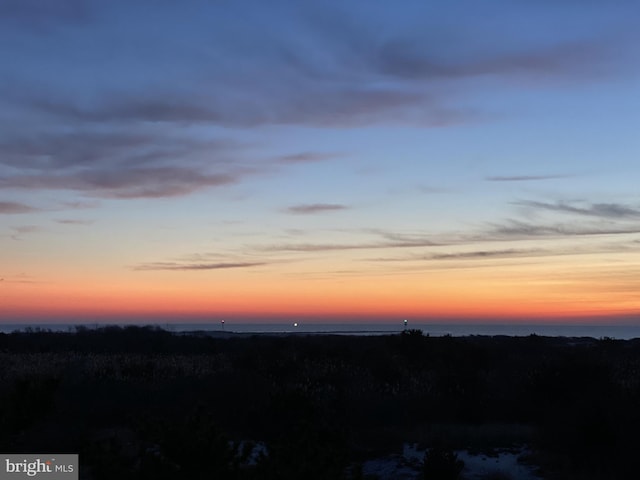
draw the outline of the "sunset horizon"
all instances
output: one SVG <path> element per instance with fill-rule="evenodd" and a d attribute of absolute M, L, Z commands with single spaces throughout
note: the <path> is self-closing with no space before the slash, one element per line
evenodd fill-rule
<path fill-rule="evenodd" d="M 395 7 L 383 2 L 195 2 L 191 7 L 169 2 L 108 2 L 64 0 L 44 7 L 29 1 L 0 5 L 0 168 L 0 323 L 237 322 L 412 322 L 640 325 L 640 195 L 638 191 L 640 103 L 640 35 L 634 21 L 640 12 L 635 2 L 457 2 L 402 2 Z"/>

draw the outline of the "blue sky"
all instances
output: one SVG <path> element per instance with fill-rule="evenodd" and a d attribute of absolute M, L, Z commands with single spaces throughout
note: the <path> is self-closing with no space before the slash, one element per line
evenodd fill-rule
<path fill-rule="evenodd" d="M 103 301 L 140 305 L 155 291 L 176 299 L 174 311 L 190 313 L 184 304 L 198 304 L 198 314 L 217 311 L 216 299 L 204 300 L 209 287 L 228 280 L 231 298 L 243 288 L 258 295 L 269 284 L 283 283 L 272 310 L 294 315 L 303 298 L 312 305 L 325 303 L 321 294 L 295 294 L 296 288 L 333 293 L 329 285 L 306 284 L 309 278 L 361 282 L 351 302 L 341 296 L 337 304 L 354 305 L 379 291 L 370 282 L 384 275 L 405 291 L 442 282 L 450 287 L 435 304 L 459 294 L 482 311 L 488 294 L 494 307 L 550 299 L 549 312 L 634 314 L 639 307 L 626 294 L 638 286 L 626 272 L 639 272 L 638 128 L 640 117 L 638 2 L 629 1 L 459 1 L 455 2 L 381 1 L 169 1 L 11 0 L 0 4 L 0 243 L 4 253 L 0 273 L 8 306 L 0 314 L 7 318 L 43 311 L 62 292 L 86 299 L 82 313 Z M 514 282 L 536 284 L 557 270 L 562 282 L 501 298 L 498 284 L 485 294 L 481 286 L 504 274 Z M 401 295 L 389 303 L 416 302 L 410 311 L 425 318 L 447 309 Z M 602 286 L 586 289 L 600 299 L 594 307 L 583 307 L 579 280 L 576 271 Z M 203 294 L 196 299 L 171 287 L 180 282 Z M 486 274 L 471 281 L 461 272 L 481 265 Z M 568 289 L 565 303 L 556 297 L 559 283 Z M 245 309 L 240 300 L 224 312 Z M 576 265 L 575 252 L 586 255 Z"/>

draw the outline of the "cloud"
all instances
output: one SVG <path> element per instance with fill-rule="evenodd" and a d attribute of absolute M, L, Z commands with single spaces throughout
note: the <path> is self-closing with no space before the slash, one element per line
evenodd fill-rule
<path fill-rule="evenodd" d="M 434 240 L 434 235 L 418 234 L 411 234 L 372 229 L 371 233 L 380 235 L 387 240 L 385 242 L 388 246 L 395 247 L 411 247 L 434 246 L 440 246 L 454 242 L 456 242 L 451 238 Z"/>
<path fill-rule="evenodd" d="M 485 233 L 487 240 L 496 240 L 502 238 L 521 238 L 554 237 L 589 236 L 600 235 L 612 235 L 640 233 L 640 226 L 620 226 L 615 224 L 601 223 L 582 224 L 578 223 L 546 224 L 541 224 L 529 223 L 516 220 L 510 220 L 501 224 L 494 224 L 490 230 Z"/>
<path fill-rule="evenodd" d="M 442 260 L 473 259 L 500 258 L 518 256 L 516 257 L 529 256 L 541 256 L 539 255 L 546 252 L 544 250 L 536 249 L 504 249 L 500 250 L 482 250 L 466 252 L 447 253 L 441 254 L 434 254 L 426 257 L 423 259 L 432 260 Z"/>
<path fill-rule="evenodd" d="M 345 84 L 338 79 L 325 83 L 302 81 L 295 74 L 290 78 L 279 79 L 275 84 L 297 84 L 295 90 L 281 85 L 272 86 L 267 83 L 255 86 L 249 94 L 238 86 L 228 85 L 220 86 L 232 100 L 224 100 L 208 87 L 185 94 L 175 86 L 164 89 L 147 89 L 143 92 L 129 93 L 102 93 L 98 100 L 88 105 L 78 105 L 74 97 L 62 96 L 57 100 L 52 92 L 47 98 L 34 98 L 28 100 L 30 107 L 40 112 L 70 121 L 79 121 L 97 124 L 112 123 L 142 124 L 147 123 L 177 125 L 183 128 L 193 124 L 206 124 L 234 128 L 250 128 L 268 125 L 303 125 L 321 127 L 356 127 L 382 123 L 403 123 L 437 127 L 476 121 L 479 115 L 471 109 L 443 103 L 442 98 L 420 90 L 399 85 L 381 87 L 369 82 L 362 84 Z"/>
<path fill-rule="evenodd" d="M 24 226 L 12 227 L 13 230 L 17 233 L 21 234 L 28 233 L 32 233 L 41 231 L 42 229 L 41 227 L 34 225 L 26 225 Z"/>
<path fill-rule="evenodd" d="M 534 181 L 556 179 L 560 179 L 567 178 L 567 175 L 559 175 L 530 175 L 508 176 L 490 176 L 485 178 L 486 181 L 499 182 L 513 182 L 530 181 Z"/>
<path fill-rule="evenodd" d="M 64 208 L 77 209 L 91 209 L 96 208 L 100 206 L 100 202 L 96 201 L 73 201 L 69 202 L 62 202 L 61 204 Z"/>
<path fill-rule="evenodd" d="M 42 284 L 47 282 L 39 280 L 32 276 L 21 273 L 22 274 L 10 275 L 0 275 L 0 282 L 7 284 L 16 284 L 29 285 Z"/>
<path fill-rule="evenodd" d="M 104 93 L 99 101 L 89 105 L 79 105 L 72 99 L 63 97 L 59 98 L 34 98 L 31 102 L 32 107 L 48 114 L 69 119 L 95 123 L 104 123 L 141 122 L 194 124 L 201 123 L 224 123 L 226 119 L 221 115 L 225 110 L 216 104 L 215 98 L 207 98 L 204 102 L 196 97 L 183 94 L 176 90 L 168 92 L 160 90 L 149 90 L 139 94 L 117 93 Z M 235 118 L 230 115 L 228 119 L 230 124 L 242 124 L 241 117 Z"/>
<path fill-rule="evenodd" d="M 355 243 L 352 244 L 346 243 L 324 244 L 320 243 L 298 243 L 296 244 L 281 244 L 262 247 L 259 250 L 268 251 L 303 252 L 319 252 L 326 251 L 349 250 L 364 249 L 387 248 L 381 244 Z"/>
<path fill-rule="evenodd" d="M 186 195 L 199 190 L 224 186 L 240 182 L 247 176 L 263 171 L 270 167 L 257 159 L 248 158 L 244 151 L 245 144 L 227 139 L 204 139 L 178 128 L 168 130 L 164 127 L 134 126 L 130 129 L 118 128 L 102 128 L 85 124 L 81 128 L 71 131 L 48 131 L 26 135 L 0 137 L 0 166 L 5 165 L 8 173 L 0 176 L 0 187 L 10 189 L 41 190 L 68 190 L 82 192 L 94 197 L 115 198 L 156 198 Z M 288 164 L 332 158 L 336 154 L 302 152 L 281 157 L 275 163 Z M 90 208 L 98 205 L 84 201 L 65 204 L 71 208 Z"/>
<path fill-rule="evenodd" d="M 620 203 L 576 202 L 569 202 L 563 201 L 551 202 L 530 200 L 512 202 L 512 204 L 524 207 L 538 211 L 562 214 L 566 216 L 563 221 L 507 219 L 501 222 L 495 222 L 488 224 L 486 228 L 476 234 L 468 235 L 467 240 L 478 242 L 489 241 L 537 239 L 546 237 L 551 238 L 564 238 L 621 235 L 627 235 L 640 233 L 640 227 L 636 222 L 640 217 L 640 207 Z"/>
<path fill-rule="evenodd" d="M 94 222 L 89 220 L 71 219 L 59 219 L 55 221 L 60 224 L 71 225 L 90 225 Z"/>
<path fill-rule="evenodd" d="M 247 128 L 265 125 L 298 125 L 352 127 L 375 124 L 414 124 L 437 127 L 479 121 L 485 114 L 468 107 L 469 88 L 465 80 L 482 76 L 494 80 L 545 76 L 584 81 L 612 56 L 604 44 L 586 40 L 568 40 L 537 47 L 512 42 L 507 46 L 469 42 L 473 47 L 461 48 L 473 33 L 461 29 L 452 35 L 459 41 L 452 42 L 451 35 L 432 33 L 429 37 L 398 26 L 383 35 L 370 25 L 362 25 L 357 11 L 327 6 L 322 15 L 315 15 L 309 7 L 286 13 L 304 27 L 305 32 L 293 40 L 286 31 L 265 36 L 264 26 L 243 22 L 234 29 L 238 35 L 244 34 L 256 42 L 252 48 L 243 47 L 219 34 L 197 30 L 198 23 L 194 22 L 195 33 L 214 45 L 229 42 L 226 54 L 212 59 L 212 54 L 196 54 L 199 44 L 188 44 L 182 60 L 171 59 L 182 74 L 179 84 L 166 75 L 166 56 L 150 56 L 144 63 L 146 74 L 157 78 L 153 85 L 131 82 L 126 89 L 105 77 L 95 84 L 94 94 L 88 96 L 49 87 L 41 94 L 25 93 L 22 100 L 28 107 L 53 117 L 96 124 L 147 123 L 173 124 L 182 127 L 197 124 Z M 168 21 L 172 8 L 165 5 L 158 8 L 158 20 Z M 145 33 L 125 32 L 135 38 Z M 123 55 L 121 62 L 125 63 L 129 56 Z"/>
<path fill-rule="evenodd" d="M 28 134 L 0 137 L 0 164 L 27 171 L 91 168 L 101 167 L 108 168 L 136 167 L 183 159 L 201 158 L 206 156 L 227 154 L 239 145 L 223 140 L 205 140 L 178 133 L 167 132 L 163 129 L 139 127 L 128 129 L 120 127 L 110 127 L 106 132 L 97 127 L 86 126 L 70 131 L 38 131 Z"/>
<path fill-rule="evenodd" d="M 17 214 L 28 213 L 33 212 L 39 210 L 23 203 L 16 202 L 4 201 L 0 201 L 0 214 Z"/>
<path fill-rule="evenodd" d="M 23 239 L 22 236 L 43 231 L 43 228 L 35 225 L 26 225 L 22 226 L 11 227 L 11 231 L 15 232 L 9 235 L 12 240 L 19 241 Z"/>
<path fill-rule="evenodd" d="M 184 195 L 201 189 L 222 186 L 236 182 L 251 169 L 243 165 L 229 164 L 228 159 L 233 157 L 239 145 L 223 140 L 205 140 L 149 128 L 136 128 L 129 131 L 114 129 L 105 132 L 85 127 L 72 132 L 45 132 L 38 135 L 0 138 L 0 164 L 9 167 L 11 172 L 0 177 L 0 188 L 36 190 L 71 190 L 83 192 L 96 197 L 119 198 L 154 198 Z M 93 204 L 75 202 L 70 208 L 84 208 Z"/>
<path fill-rule="evenodd" d="M 273 245 L 262 247 L 258 250 L 265 251 L 302 252 L 319 252 L 328 251 L 351 250 L 385 249 L 390 248 L 410 248 L 436 246 L 440 246 L 443 244 L 433 240 L 430 236 L 412 235 L 375 230 L 367 232 L 383 238 L 382 239 L 364 242 L 344 243 L 296 243 Z"/>
<path fill-rule="evenodd" d="M 267 265 L 267 262 L 240 262 L 218 263 L 202 263 L 192 264 L 172 262 L 157 262 L 153 263 L 143 264 L 133 267 L 134 270 L 141 271 L 166 270 L 171 271 L 210 270 L 257 267 Z"/>
<path fill-rule="evenodd" d="M 632 219 L 640 217 L 640 208 L 633 207 L 626 205 L 615 203 L 595 203 L 579 206 L 565 202 L 560 202 L 552 203 L 536 201 L 521 201 L 516 203 L 523 206 L 544 210 L 563 213 L 612 219 L 624 219 L 628 218 Z"/>
<path fill-rule="evenodd" d="M 529 249 L 507 248 L 509 249 L 487 250 L 477 250 L 448 253 L 436 253 L 424 255 L 413 255 L 397 257 L 368 258 L 365 262 L 404 263 L 434 262 L 464 260 L 465 266 L 467 260 L 490 260 L 520 258 L 533 258 L 564 255 L 575 253 L 585 253 L 574 250 L 569 251 L 557 248 L 546 249 L 534 248 Z"/>
<path fill-rule="evenodd" d="M 381 32 L 375 15 L 361 17 L 359 8 L 333 1 L 320 7 L 305 4 L 293 9 L 272 9 L 257 1 L 250 6 L 256 14 L 247 19 L 244 7 L 218 6 L 217 2 L 204 2 L 195 9 L 182 9 L 169 2 L 114 2 L 59 0 L 54 6 L 35 0 L 9 0 L 0 3 L 0 20 L 26 28 L 1 29 L 3 44 L 15 46 L 8 80 L 0 81 L 0 110 L 10 113 L 0 117 L 0 168 L 0 188 L 31 190 L 68 190 L 103 198 L 158 198 L 185 195 L 201 190 L 235 184 L 266 167 L 242 153 L 243 145 L 211 137 L 231 129 L 238 138 L 248 130 L 273 125 L 349 128 L 376 125 L 443 127 L 487 120 L 489 114 L 473 106 L 486 86 L 507 81 L 521 89 L 523 77 L 536 79 L 527 86 L 537 88 L 540 77 L 572 79 L 571 83 L 589 81 L 616 57 L 608 44 L 577 38 L 549 41 L 535 47 L 526 40 L 483 42 L 474 25 L 450 29 L 405 28 L 419 18 L 436 23 L 421 10 L 414 16 L 410 6 Z M 338 154 L 306 151 L 271 158 L 272 163 L 287 166 L 335 158 Z M 46 37 L 34 34 L 33 29 L 51 29 L 66 26 L 65 35 Z M 488 177 L 493 181 L 542 180 L 543 176 Z M 141 22 L 151 14 L 154 21 L 151 31 Z M 323 209 L 295 211 L 289 213 L 319 213 Z M 74 28 L 91 21 L 97 28 Z M 278 28 L 280 21 L 299 29 Z"/>
<path fill-rule="evenodd" d="M 331 211 L 336 211 L 348 209 L 349 207 L 345 205 L 339 204 L 333 204 L 319 203 L 317 204 L 304 204 L 291 206 L 286 209 L 286 212 L 294 214 L 313 214 L 326 212 Z"/>
<path fill-rule="evenodd" d="M 458 107 L 454 105 L 448 105 L 426 92 L 404 87 L 380 87 L 360 85 L 339 88 L 328 86 L 312 89 L 303 96 L 282 97 L 282 105 L 273 105 L 269 116 L 273 119 L 273 123 L 294 125 L 298 124 L 323 127 L 334 127 L 351 128 L 379 124 L 419 125 L 425 127 L 441 127 L 476 122 L 481 115 L 470 108 Z"/>
<path fill-rule="evenodd" d="M 282 156 L 277 159 L 278 162 L 284 164 L 294 164 L 313 163 L 335 158 L 339 156 L 338 154 L 334 153 L 303 152 L 302 152 L 301 153 L 286 155 Z"/>
<path fill-rule="evenodd" d="M 429 194 L 427 195 L 436 194 L 448 193 L 452 190 L 451 189 L 439 186 L 425 185 L 418 185 L 417 188 L 418 191 L 423 194 Z M 392 192 L 395 193 L 397 192 Z"/>
<path fill-rule="evenodd" d="M 69 190 L 81 191 L 96 197 L 128 199 L 135 198 L 154 198 L 171 197 L 185 195 L 207 187 L 214 187 L 232 184 L 239 180 L 239 176 L 225 173 L 213 174 L 206 173 L 192 169 L 179 167 L 158 167 L 150 168 L 95 169 L 76 173 L 62 174 L 50 173 L 27 175 L 15 175 L 11 177 L 0 178 L 0 187 L 18 189 L 36 189 Z"/>
<path fill-rule="evenodd" d="M 587 73 L 594 70 L 594 63 L 603 62 L 606 57 L 606 50 L 602 44 L 588 41 L 573 41 L 535 49 L 524 49 L 520 51 L 493 51 L 479 52 L 474 55 L 461 55 L 444 59 L 442 55 L 428 48 L 421 48 L 406 41 L 395 41 L 384 44 L 375 57 L 375 68 L 382 73 L 395 77 L 406 79 L 458 79 L 489 75 L 505 77 L 556 76 L 564 77 Z"/>

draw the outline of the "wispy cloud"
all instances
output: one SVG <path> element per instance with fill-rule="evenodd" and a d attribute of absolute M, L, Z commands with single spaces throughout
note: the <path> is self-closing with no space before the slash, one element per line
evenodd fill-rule
<path fill-rule="evenodd" d="M 302 152 L 294 154 L 284 155 L 276 159 L 278 162 L 284 164 L 296 164 L 313 163 L 323 161 L 330 159 L 333 159 L 341 155 L 334 153 L 329 153 L 307 152 Z"/>
<path fill-rule="evenodd" d="M 118 122 L 131 123 L 141 121 L 168 123 L 196 124 L 201 123 L 221 123 L 225 118 L 217 105 L 212 101 L 203 103 L 196 98 L 173 91 L 169 96 L 166 92 L 149 90 L 144 93 L 134 95 L 126 94 L 105 94 L 101 102 L 88 106 L 81 106 L 64 98 L 35 98 L 32 102 L 33 107 L 48 114 L 68 119 L 94 123 L 113 123 Z M 230 124 L 242 124 L 242 117 L 230 115 L 226 120 Z"/>
<path fill-rule="evenodd" d="M 33 212 L 39 210 L 33 207 L 22 203 L 16 202 L 4 201 L 0 201 L 0 214 L 17 214 L 28 213 Z"/>
<path fill-rule="evenodd" d="M 144 67 L 156 80 L 153 87 L 132 85 L 126 90 L 104 78 L 96 84 L 96 93 L 89 98 L 51 88 L 42 94 L 26 93 L 22 101 L 29 108 L 67 121 L 97 124 L 123 124 L 160 123 L 183 127 L 198 124 L 245 128 L 265 125 L 360 126 L 364 125 L 410 123 L 437 127 L 476 121 L 486 115 L 469 107 L 464 100 L 469 92 L 466 80 L 481 77 L 495 81 L 528 78 L 570 78 L 574 81 L 587 81 L 603 70 L 602 64 L 608 65 L 616 50 L 604 43 L 585 39 L 559 40 L 554 44 L 534 47 L 524 42 L 501 47 L 474 41 L 473 48 L 460 49 L 473 34 L 461 30 L 454 33 L 459 40 L 452 42 L 449 34 L 432 33 L 430 38 L 408 29 L 394 28 L 381 37 L 379 30 L 363 24 L 356 11 L 327 3 L 321 16 L 313 6 L 287 12 L 291 22 L 304 25 L 306 32 L 293 42 L 286 31 L 263 36 L 264 27 L 249 20 L 239 24 L 236 33 L 256 40 L 256 47 L 249 50 L 229 42 L 227 55 L 218 62 L 203 61 L 207 56 L 197 57 L 194 44 L 183 54 L 194 57 L 189 65 L 173 60 L 177 68 L 184 69 L 184 80 L 179 84 L 163 81 L 166 63 L 161 55 L 149 58 Z M 154 9 L 157 18 L 167 21 L 175 16 L 169 3 Z M 14 14 L 28 19 L 35 2 L 29 1 L 30 8 L 11 8 Z M 198 30 L 199 34 L 213 44 L 222 41 L 213 33 Z M 65 0 L 72 18 L 82 3 Z M 46 11 L 58 9 L 40 9 L 39 18 L 47 18 Z M 214 33 L 218 29 L 208 24 L 206 29 Z M 194 29 L 203 27 L 194 21 Z"/>
<path fill-rule="evenodd" d="M 79 189 L 99 192 L 100 196 L 116 198 L 158 198 L 185 195 L 204 188 L 221 186 L 236 183 L 239 179 L 239 175 L 230 173 L 208 173 L 192 169 L 176 167 L 156 167 L 125 170 L 117 172 L 109 171 L 96 171 L 73 179 Z"/>
<path fill-rule="evenodd" d="M 516 204 L 528 207 L 561 213 L 571 214 L 612 219 L 623 219 L 627 218 L 634 219 L 640 217 L 640 208 L 617 203 L 595 203 L 579 204 L 564 202 L 558 202 L 554 203 L 535 201 L 520 201 Z"/>
<path fill-rule="evenodd" d="M 524 222 L 512 219 L 500 224 L 493 224 L 491 228 L 485 233 L 487 240 L 494 240 L 502 238 L 521 238 L 558 237 L 588 236 L 603 235 L 619 235 L 640 233 L 640 226 L 634 225 L 622 225 L 606 223 L 579 223 L 575 222 L 571 223 L 556 223 L 552 224 Z"/>
<path fill-rule="evenodd" d="M 526 249 L 508 248 L 510 249 L 486 250 L 477 250 L 443 253 L 421 254 L 415 254 L 406 256 L 374 258 L 365 259 L 366 261 L 379 262 L 410 262 L 458 260 L 474 260 L 507 258 L 520 257 L 529 257 L 546 256 L 554 253 L 552 251 L 541 249 Z"/>
<path fill-rule="evenodd" d="M 37 232 L 42 230 L 42 227 L 40 227 L 36 225 L 27 225 L 23 226 L 11 227 L 16 232 L 20 234 L 31 233 Z"/>
<path fill-rule="evenodd" d="M 42 280 L 30 275 L 24 273 L 12 274 L 8 272 L 4 272 L 4 274 L 0 274 L 0 282 L 7 284 L 12 284 L 33 285 L 38 284 L 49 283 L 45 280 Z"/>
<path fill-rule="evenodd" d="M 82 0 L 60 0 L 55 7 L 32 0 L 7 0 L 0 5 L 0 21 L 25 27 L 4 30 L 13 44 L 29 49 L 15 53 L 25 61 L 11 69 L 12 82 L 0 82 L 1 107 L 8 106 L 27 126 L 3 128 L 0 138 L 0 164 L 9 167 L 0 179 L 1 188 L 71 190 L 98 197 L 117 198 L 155 198 L 176 196 L 240 182 L 260 168 L 227 139 L 211 139 L 211 131 L 244 130 L 271 125 L 350 128 L 374 125 L 411 125 L 442 127 L 486 120 L 488 114 L 474 106 L 471 80 L 482 77 L 480 84 L 517 80 L 517 88 L 522 88 L 522 78 L 557 78 L 588 82 L 616 57 L 616 50 L 605 43 L 583 38 L 558 40 L 532 46 L 528 41 L 512 44 L 467 42 L 477 34 L 461 29 L 446 33 L 436 28 L 429 36 L 397 25 L 381 35 L 380 30 L 359 17 L 358 9 L 332 1 L 320 8 L 308 5 L 282 12 L 286 22 L 303 26 L 293 42 L 288 29 L 267 31 L 261 17 L 272 13 L 259 2 L 251 4 L 257 13 L 255 19 L 246 19 L 242 11 L 213 4 L 201 7 L 207 23 L 187 22 L 192 30 L 180 46 L 152 36 L 158 43 L 150 43 L 136 21 L 152 12 L 160 27 L 174 28 L 176 16 L 190 15 L 169 2 L 143 3 L 131 10 L 128 2 L 109 2 L 109 6 Z M 31 42 L 43 41 L 32 29 L 78 25 L 96 22 L 95 55 L 79 50 L 65 60 L 70 44 L 81 45 L 86 40 L 84 28 L 68 28 L 65 41 L 56 45 L 60 65 L 54 70 L 40 70 L 48 64 L 29 56 Z M 320 161 L 337 157 L 337 153 L 303 152 L 271 157 L 280 166 Z M 101 49 L 113 39 L 100 37 L 113 27 L 128 41 L 119 56 L 107 55 Z M 228 22 L 235 14 L 244 19 L 233 30 L 233 40 L 215 22 Z M 488 177 L 492 181 L 543 180 L 557 176 Z M 66 80 L 77 74 L 83 87 Z M 168 60 L 177 74 L 166 75 Z M 290 213 L 318 213 L 324 209 L 295 211 Z M 92 82 L 84 82 L 86 72 L 92 72 Z M 247 37 L 246 46 L 234 41 Z M 129 20 L 111 24 L 116 17 Z M 114 58 L 103 65 L 99 59 Z M 213 47 L 224 45 L 222 53 Z"/>
<path fill-rule="evenodd" d="M 442 243 L 434 239 L 429 235 L 420 235 L 399 233 L 375 230 L 371 230 L 367 232 L 376 238 L 366 241 L 355 241 L 351 243 L 346 242 L 340 243 L 296 243 L 280 244 L 258 247 L 258 250 L 263 251 L 300 252 L 315 252 L 349 250 L 362 250 L 377 249 L 400 248 L 413 248 L 435 246 L 441 246 Z"/>
<path fill-rule="evenodd" d="M 89 209 L 96 208 L 100 206 L 100 202 L 96 201 L 86 201 L 82 201 L 62 202 L 61 205 L 62 207 L 72 209 Z"/>
<path fill-rule="evenodd" d="M 0 138 L 0 164 L 11 168 L 12 172 L 0 177 L 0 188 L 35 190 L 74 190 L 98 197 L 117 198 L 155 198 L 185 195 L 201 189 L 223 186 L 238 182 L 240 178 L 256 168 L 238 161 L 232 163 L 228 162 L 241 146 L 224 140 L 212 141 L 168 133 L 161 129 L 135 128 L 127 132 L 116 130 L 106 132 L 84 128 L 70 133 L 46 133 L 24 137 Z M 86 207 L 87 203 L 68 205 L 72 208 Z"/>
<path fill-rule="evenodd" d="M 351 242 L 319 243 L 306 242 L 273 244 L 253 247 L 258 252 L 292 252 L 315 253 L 338 251 L 442 248 L 448 246 L 479 245 L 497 242 L 556 239 L 560 238 L 568 240 L 572 238 L 619 235 L 627 235 L 640 233 L 640 226 L 600 221 L 582 222 L 578 221 L 557 223 L 529 222 L 516 219 L 507 219 L 501 222 L 490 223 L 467 232 L 436 232 L 421 234 L 397 232 L 374 229 L 366 230 L 370 237 Z M 472 251 L 423 253 L 402 257 L 391 257 L 372 259 L 378 261 L 437 260 L 474 259 L 508 257 L 547 256 L 573 253 L 577 250 L 550 248 L 534 248 L 478 249 Z M 363 231 L 353 231 L 353 235 L 362 236 Z"/>
<path fill-rule="evenodd" d="M 410 247 L 433 246 L 440 246 L 448 244 L 453 241 L 449 235 L 444 241 L 442 237 L 435 238 L 436 236 L 432 234 L 418 233 L 413 233 L 397 232 L 377 229 L 373 229 L 369 231 L 374 234 L 379 235 L 384 238 L 387 245 L 395 247 Z"/>
<path fill-rule="evenodd" d="M 596 63 L 604 61 L 607 48 L 601 43 L 582 41 L 568 42 L 546 48 L 526 49 L 516 52 L 501 51 L 483 52 L 475 56 L 444 59 L 434 51 L 422 48 L 405 41 L 396 41 L 384 44 L 375 57 L 375 67 L 378 71 L 396 77 L 412 79 L 455 79 L 485 75 L 496 75 L 506 77 L 549 76 L 572 76 L 593 71 L 593 64 L 589 64 L 590 58 L 596 59 Z"/>
<path fill-rule="evenodd" d="M 191 125 L 215 125 L 230 128 L 250 128 L 268 125 L 300 125 L 326 127 L 356 127 L 384 123 L 418 124 L 423 126 L 438 127 L 475 121 L 483 116 L 473 109 L 446 102 L 443 96 L 405 85 L 378 86 L 375 80 L 376 72 L 370 72 L 371 78 L 362 82 L 344 81 L 355 74 L 347 69 L 336 73 L 337 77 L 313 82 L 288 68 L 277 69 L 278 59 L 271 70 L 289 72 L 281 78 L 271 78 L 270 74 L 261 73 L 264 82 L 250 87 L 243 86 L 243 82 L 220 85 L 234 101 L 223 101 L 212 93 L 210 86 L 197 87 L 197 91 L 185 92 L 174 85 L 164 88 L 158 87 L 128 93 L 105 91 L 91 104 L 82 104 L 72 96 L 58 92 L 51 92 L 45 96 L 34 97 L 32 93 L 17 94 L 12 92 L 14 97 L 24 97 L 25 106 L 31 110 L 69 122 L 82 122 L 93 125 L 108 124 L 129 124 L 138 127 L 143 123 L 174 126 L 182 129 Z M 297 85 L 294 90 L 286 85 Z"/>
<path fill-rule="evenodd" d="M 285 210 L 287 213 L 298 214 L 314 214 L 327 212 L 334 211 L 338 211 L 350 208 L 346 205 L 338 204 L 318 203 L 316 204 L 304 204 L 291 206 L 286 208 Z"/>
<path fill-rule="evenodd" d="M 121 131 L 111 129 L 107 132 L 84 128 L 70 132 L 46 131 L 0 138 L 0 163 L 9 166 L 26 170 L 39 170 L 53 168 L 83 167 L 109 164 L 132 163 L 141 164 L 141 160 L 136 161 L 136 154 L 142 151 L 148 154 L 150 149 L 159 158 L 182 153 L 190 149 L 185 139 L 169 139 L 152 131 L 145 132 L 141 128 L 134 131 Z"/>
<path fill-rule="evenodd" d="M 89 225 L 93 224 L 93 221 L 88 220 L 74 219 L 57 219 L 56 222 L 60 224 L 69 225 Z"/>
<path fill-rule="evenodd" d="M 267 246 L 257 247 L 258 250 L 280 252 L 321 252 L 326 251 L 349 250 L 385 248 L 385 246 L 381 244 L 357 243 L 290 243 L 288 244 L 276 244 Z"/>
<path fill-rule="evenodd" d="M 569 175 L 552 174 L 547 175 L 526 175 L 504 176 L 490 176 L 485 178 L 486 181 L 499 182 L 520 182 L 559 179 L 567 178 Z"/>
<path fill-rule="evenodd" d="M 421 193 L 430 195 L 432 194 L 436 194 L 449 193 L 452 189 L 440 186 L 423 185 L 419 185 L 418 187 L 417 185 L 417 190 Z"/>
<path fill-rule="evenodd" d="M 240 262 L 218 263 L 199 263 L 193 264 L 173 262 L 156 262 L 154 263 L 150 263 L 137 265 L 132 269 L 139 271 L 164 270 L 173 271 L 189 271 L 212 270 L 224 269 L 247 268 L 263 266 L 269 264 L 265 262 Z"/>
<path fill-rule="evenodd" d="M 194 169 L 179 167 L 156 167 L 149 168 L 94 169 L 75 173 L 60 174 L 56 173 L 42 173 L 27 175 L 17 175 L 0 179 L 0 187 L 18 189 L 36 190 L 41 189 L 81 191 L 97 197 L 129 199 L 134 198 L 152 198 L 171 197 L 185 195 L 204 188 L 221 186 L 236 183 L 239 179 L 239 174 L 225 173 L 207 173 Z"/>
<path fill-rule="evenodd" d="M 425 257 L 425 259 L 434 260 L 484 259 L 491 258 L 501 258 L 519 256 L 517 257 L 528 256 L 538 256 L 546 252 L 540 249 L 504 249 L 500 250 L 483 250 L 460 252 L 435 254 Z"/>
<path fill-rule="evenodd" d="M 43 231 L 42 227 L 35 225 L 25 225 L 21 226 L 10 227 L 13 232 L 10 236 L 10 238 L 17 241 L 22 240 L 23 235 L 26 235 Z"/>

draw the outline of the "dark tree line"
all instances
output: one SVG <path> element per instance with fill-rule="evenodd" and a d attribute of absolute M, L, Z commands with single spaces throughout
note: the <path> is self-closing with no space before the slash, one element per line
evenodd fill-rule
<path fill-rule="evenodd" d="M 640 441 L 640 340 L 625 341 L 536 337 L 424 337 L 418 332 L 381 336 L 234 336 L 219 338 L 203 335 L 177 335 L 156 328 L 111 327 L 65 333 L 29 332 L 0 335 L 0 450 L 7 452 L 48 451 L 81 453 L 83 478 L 106 479 L 118 478 L 191 479 L 207 478 L 324 479 L 359 478 L 359 461 L 399 449 L 402 442 L 418 441 L 427 446 L 438 444 L 450 449 L 479 443 L 463 432 L 489 425 L 504 425 L 502 437 L 480 439 L 480 447 L 507 446 L 495 444 L 522 441 L 531 443 L 547 478 L 631 478 Z M 252 442 L 262 442 L 264 449 L 252 449 Z"/>

